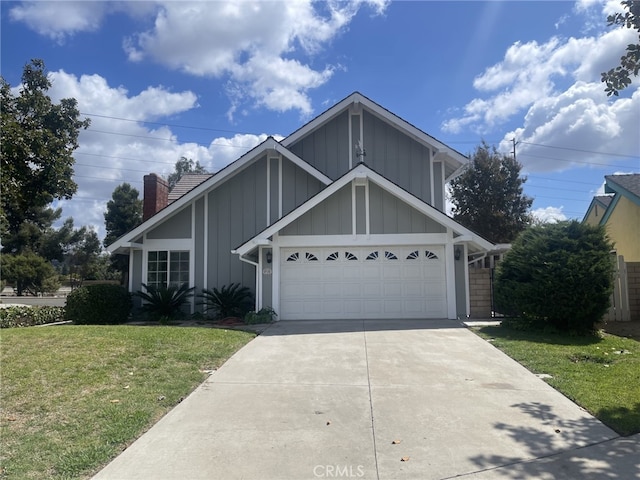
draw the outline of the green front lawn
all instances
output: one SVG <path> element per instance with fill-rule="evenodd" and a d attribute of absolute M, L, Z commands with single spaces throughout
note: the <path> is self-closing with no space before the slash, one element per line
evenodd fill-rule
<path fill-rule="evenodd" d="M 640 432 L 640 342 L 635 340 L 602 333 L 598 336 L 588 337 L 580 337 L 555 334 L 526 332 L 504 328 L 499 325 L 472 329 L 480 336 L 490 341 L 498 348 L 536 374 L 547 374 L 553 376 L 545 381 L 592 414 L 621 435 L 629 435 Z"/>
<path fill-rule="evenodd" d="M 205 370 L 216 369 L 230 356 L 254 337 L 251 333 L 208 328 L 111 326 L 68 326 L 5 329 L 1 331 L 1 364 L 2 396 L 0 404 L 1 458 L 0 479 L 59 479 L 88 478 L 150 427 L 206 378 Z"/>

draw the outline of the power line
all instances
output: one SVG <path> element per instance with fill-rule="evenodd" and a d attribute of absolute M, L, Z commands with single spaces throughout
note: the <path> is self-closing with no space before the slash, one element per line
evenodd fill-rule
<path fill-rule="evenodd" d="M 131 119 L 97 114 L 80 112 L 81 116 L 82 115 L 93 117 L 124 121 L 129 122 L 163 126 L 167 126 L 177 128 L 219 132 L 239 134 L 248 134 L 255 135 L 254 133 L 230 130 L 213 128 L 195 126 L 174 124 L 167 123 L 142 120 Z"/>
<path fill-rule="evenodd" d="M 162 122 L 157 122 L 98 114 L 93 113 L 81 112 L 81 114 L 86 116 L 144 124 L 164 126 L 186 129 L 205 131 L 229 133 L 245 135 L 263 135 L 258 133 L 234 130 L 188 125 L 177 124 Z M 640 158 L 640 155 L 632 155 L 598 151 L 552 145 L 523 141 L 518 141 L 514 138 L 512 141 L 514 145 L 523 144 L 540 147 L 573 151 L 601 155 L 635 159 Z M 463 144 L 479 144 L 479 140 L 443 140 L 442 143 Z M 108 132 L 97 130 L 91 130 L 96 132 L 137 137 L 135 135 L 123 134 L 115 132 Z M 161 140 L 170 140 L 157 137 L 141 137 L 139 138 L 149 138 Z M 497 143 L 499 142 L 493 141 L 489 143 Z M 239 146 L 238 148 L 247 148 Z"/>
<path fill-rule="evenodd" d="M 549 157 L 537 155 L 526 153 L 521 153 L 520 156 L 525 157 L 539 158 L 564 162 L 589 165 L 596 165 L 610 167 L 627 169 L 628 168 L 632 169 L 637 170 L 627 165 L 622 165 L 611 163 L 589 162 L 590 161 L 571 160 L 563 159 L 555 157 Z"/>
<path fill-rule="evenodd" d="M 584 153 L 597 154 L 601 155 L 612 156 L 635 159 L 640 158 L 640 155 L 632 155 L 620 154 L 608 152 L 600 152 L 596 151 L 579 149 L 570 147 L 565 147 L 549 145 L 535 143 L 523 141 L 520 141 L 519 143 L 541 147 L 559 149 L 579 152 Z"/>

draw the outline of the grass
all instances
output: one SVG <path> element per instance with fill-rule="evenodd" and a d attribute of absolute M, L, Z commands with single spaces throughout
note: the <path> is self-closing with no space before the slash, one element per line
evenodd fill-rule
<path fill-rule="evenodd" d="M 7 329 L 2 330 L 1 370 L 2 390 L 0 417 L 1 442 L 0 447 L 0 479 L 69 479 L 88 478 L 118 454 L 193 390 L 207 376 L 204 371 L 217 368 L 232 354 L 255 336 L 250 333 L 209 328 L 110 326 L 59 326 L 55 327 Z"/>
<path fill-rule="evenodd" d="M 491 326 L 473 329 L 482 337 L 490 341 L 498 348 L 536 374 L 547 374 L 553 376 L 545 381 L 621 435 L 630 435 L 640 432 L 640 342 L 632 339 L 619 337 L 602 332 L 600 335 L 583 337 L 513 330 L 498 326 Z"/>

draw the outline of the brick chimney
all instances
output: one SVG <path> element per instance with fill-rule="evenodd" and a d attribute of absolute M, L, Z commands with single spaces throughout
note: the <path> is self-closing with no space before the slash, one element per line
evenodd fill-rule
<path fill-rule="evenodd" d="M 143 210 L 143 221 L 145 221 L 159 211 L 168 205 L 168 199 L 169 187 L 167 182 L 161 177 L 154 173 L 144 176 Z"/>

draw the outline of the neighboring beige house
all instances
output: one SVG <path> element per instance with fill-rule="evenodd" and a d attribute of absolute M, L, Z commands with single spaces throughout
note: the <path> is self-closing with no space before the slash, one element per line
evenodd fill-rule
<path fill-rule="evenodd" d="M 610 238 L 614 242 L 617 255 L 622 255 L 626 262 L 640 262 L 640 174 L 629 174 L 625 175 L 611 175 L 605 176 L 605 195 L 599 195 L 594 197 L 582 222 L 592 225 L 604 225 Z"/>

